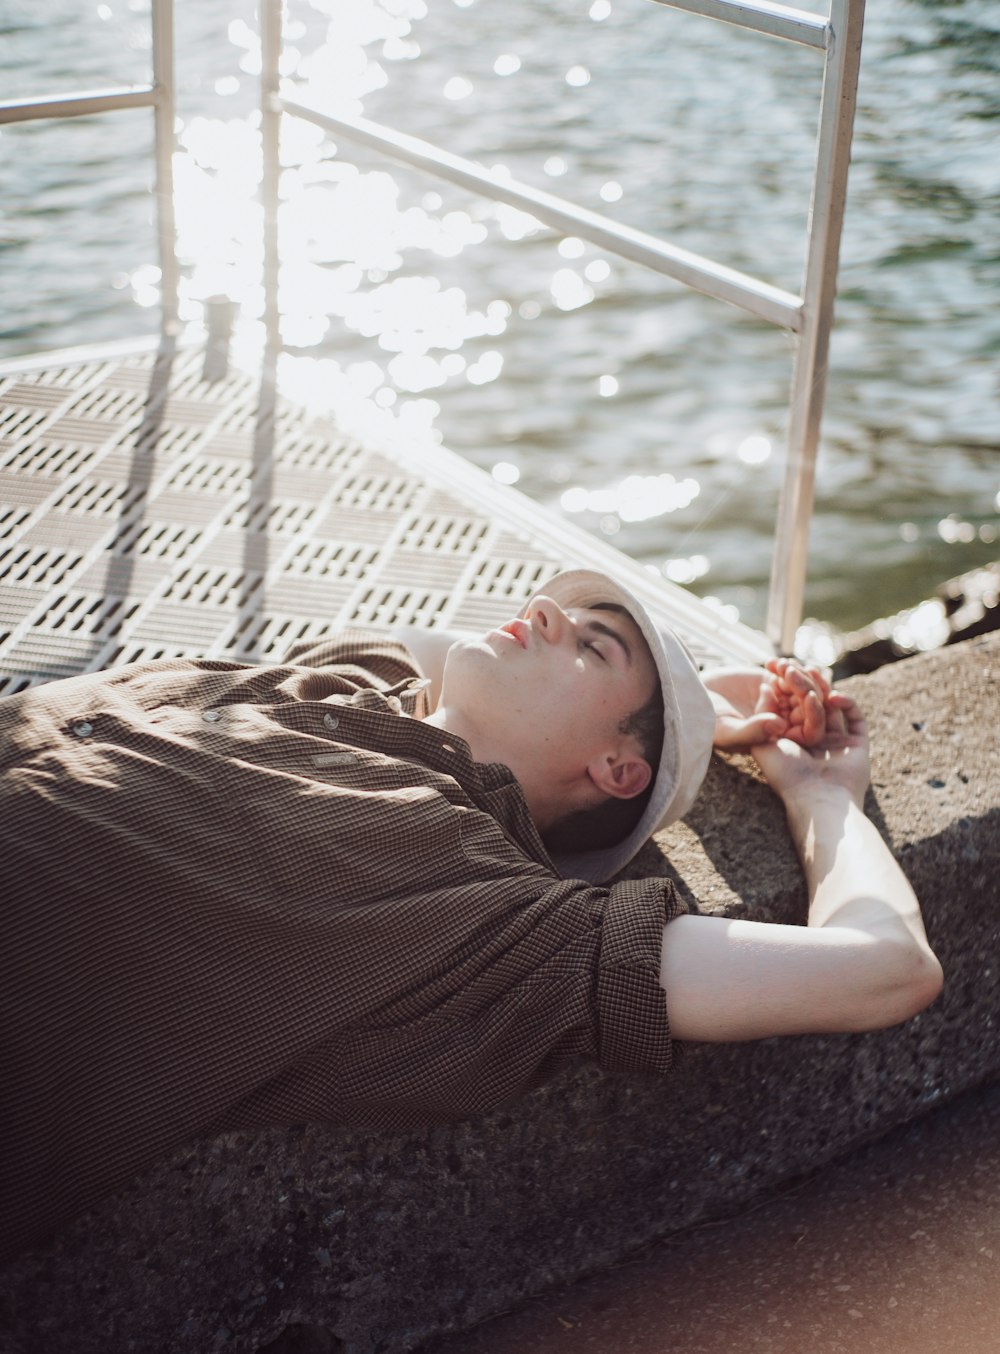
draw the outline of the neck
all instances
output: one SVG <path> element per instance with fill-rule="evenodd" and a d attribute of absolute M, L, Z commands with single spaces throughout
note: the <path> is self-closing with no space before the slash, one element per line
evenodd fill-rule
<path fill-rule="evenodd" d="M 481 764 L 498 763 L 508 767 L 519 783 L 530 814 L 539 832 L 544 832 L 568 811 L 566 787 L 554 786 L 547 782 L 546 778 L 524 767 L 518 767 L 510 756 L 494 744 L 488 732 L 480 728 L 457 711 L 440 705 L 424 721 L 463 739 L 469 747 L 473 760 Z"/>

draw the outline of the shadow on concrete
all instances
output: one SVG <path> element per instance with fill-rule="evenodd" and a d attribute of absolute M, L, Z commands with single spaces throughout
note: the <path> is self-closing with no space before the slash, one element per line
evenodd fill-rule
<path fill-rule="evenodd" d="M 986 1086 L 789 1186 L 735 1218 L 706 1223 L 648 1246 L 609 1270 L 542 1297 L 463 1334 L 435 1339 L 420 1347 L 423 1354 L 763 1354 L 994 1354 L 1000 1321 L 1000 1085 Z"/>

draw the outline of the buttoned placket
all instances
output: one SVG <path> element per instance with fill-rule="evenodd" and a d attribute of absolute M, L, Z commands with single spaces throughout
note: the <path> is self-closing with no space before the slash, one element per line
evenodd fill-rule
<path fill-rule="evenodd" d="M 341 710 L 324 710 L 321 722 L 324 731 L 329 734 L 344 733 L 351 723 L 351 717 L 342 712 L 344 707 L 353 707 L 358 710 L 370 710 L 382 713 L 388 711 L 401 717 L 407 717 L 423 691 L 430 686 L 430 679 L 417 677 L 407 678 L 385 691 L 364 688 L 354 691 L 350 697 L 340 696 L 335 698 Z M 360 760 L 359 753 L 342 748 L 334 752 L 313 754 L 309 759 L 312 765 L 321 768 L 353 765 Z M 411 710 L 404 709 L 404 702 Z"/>

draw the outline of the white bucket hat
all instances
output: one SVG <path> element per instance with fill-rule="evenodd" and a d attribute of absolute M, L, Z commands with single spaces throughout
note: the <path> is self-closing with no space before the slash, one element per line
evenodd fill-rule
<path fill-rule="evenodd" d="M 573 855 L 553 855 L 553 860 L 562 876 L 600 883 L 616 873 L 631 859 L 654 832 L 685 815 L 696 797 L 706 772 L 713 744 L 716 715 L 709 694 L 702 684 L 696 664 L 681 640 L 668 626 L 654 624 L 641 603 L 631 593 L 604 574 L 589 570 L 576 570 L 559 573 L 538 590 L 564 608 L 589 608 L 604 602 L 623 607 L 637 624 L 654 659 L 664 700 L 664 739 L 659 766 L 651 795 L 639 822 L 619 845 Z"/>

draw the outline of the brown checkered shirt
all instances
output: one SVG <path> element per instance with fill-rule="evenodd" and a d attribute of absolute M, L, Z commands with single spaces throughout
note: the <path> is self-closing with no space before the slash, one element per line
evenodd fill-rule
<path fill-rule="evenodd" d="M 505 766 L 475 764 L 465 743 L 422 721 L 425 684 L 406 649 L 390 640 L 357 632 L 294 650 L 283 667 L 179 659 L 144 663 L 43 685 L 0 700 L 0 892 L 4 916 L 0 966 L 0 1238 L 6 1256 L 32 1243 L 186 1139 L 226 1129 L 323 1120 L 396 1128 L 479 1113 L 541 1082 L 568 1059 L 584 1055 L 615 1071 L 669 1069 L 672 1052 L 658 970 L 662 924 L 680 909 L 673 887 L 664 879 L 624 882 L 606 890 L 556 876 L 517 783 Z"/>

